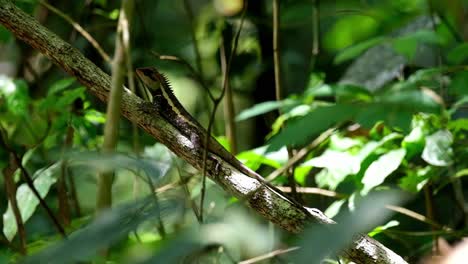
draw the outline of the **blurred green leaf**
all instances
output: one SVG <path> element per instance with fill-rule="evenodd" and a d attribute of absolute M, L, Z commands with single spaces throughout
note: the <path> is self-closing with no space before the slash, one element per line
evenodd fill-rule
<path fill-rule="evenodd" d="M 327 31 L 323 37 L 323 45 L 326 50 L 331 51 L 336 51 L 342 49 L 359 42 L 369 38 L 378 30 L 379 25 L 379 21 L 370 16 L 352 15 L 350 16 L 341 16 Z"/>
<path fill-rule="evenodd" d="M 452 132 L 456 133 L 460 131 L 468 131 L 468 118 L 461 118 L 449 122 L 448 126 L 449 130 L 454 131 Z"/>
<path fill-rule="evenodd" d="M 7 111 L 15 116 L 26 116 L 28 112 L 28 106 L 30 102 L 30 98 L 28 92 L 28 87 L 26 82 L 22 80 L 13 80 L 9 78 L 4 76 L 0 76 L 0 98 L 4 96 L 6 103 Z"/>
<path fill-rule="evenodd" d="M 399 167 L 406 153 L 405 149 L 397 149 L 388 152 L 379 157 L 376 161 L 372 162 L 365 172 L 364 176 L 361 182 L 363 183 L 364 187 L 360 194 L 366 195 L 370 190 L 379 185 L 383 183 L 386 178 Z"/>
<path fill-rule="evenodd" d="M 91 123 L 96 124 L 104 124 L 106 119 L 105 120 L 105 115 L 101 112 L 97 111 L 93 109 L 89 109 L 85 111 L 85 115 L 84 116 L 85 120 Z"/>
<path fill-rule="evenodd" d="M 267 146 L 263 146 L 265 147 L 261 147 L 239 153 L 236 157 L 244 163 L 250 168 L 256 171 L 261 165 L 265 165 L 269 166 L 273 168 L 278 168 L 287 161 L 288 157 L 287 152 L 285 148 L 281 148 L 280 150 L 266 153 Z"/>
<path fill-rule="evenodd" d="M 453 161 L 453 148 L 452 150 L 453 137 L 450 131 L 446 130 L 439 130 L 426 138 L 426 143 L 421 157 L 428 163 L 435 166 L 449 166 Z"/>
<path fill-rule="evenodd" d="M 273 101 L 265 102 L 257 104 L 250 108 L 244 110 L 236 117 L 236 121 L 242 121 L 263 114 L 267 113 L 274 110 L 289 106 L 293 106 L 297 104 L 299 104 L 295 101 L 290 99 L 285 99 L 287 100 L 279 101 Z"/>
<path fill-rule="evenodd" d="M 410 170 L 407 170 L 406 175 L 400 181 L 399 186 L 404 190 L 409 192 L 416 193 L 420 191 L 425 185 L 432 175 L 433 173 L 431 166 L 425 166 L 427 167 L 419 168 L 414 168 Z"/>
<path fill-rule="evenodd" d="M 449 51 L 447 55 L 447 60 L 452 63 L 455 64 L 460 64 L 465 61 L 468 57 L 468 43 L 462 43 L 457 46 Z"/>
<path fill-rule="evenodd" d="M 456 73 L 453 77 L 449 85 L 448 89 L 454 94 L 460 96 L 468 96 L 468 91 L 467 87 L 468 79 L 468 71 L 463 71 Z"/>
<path fill-rule="evenodd" d="M 50 95 L 59 93 L 70 86 L 76 81 L 75 78 L 64 78 L 57 81 L 52 85 L 50 87 L 47 94 L 48 94 L 49 97 Z"/>
<path fill-rule="evenodd" d="M 166 161 L 161 162 L 153 159 L 146 159 L 141 157 L 137 158 L 121 154 L 108 154 L 92 152 L 72 152 L 67 154 L 67 158 L 69 158 L 69 165 L 73 166 L 84 165 L 94 169 L 97 171 L 110 171 L 118 169 L 126 169 L 132 171 L 137 175 L 139 175 L 138 171 L 141 170 L 154 181 L 158 181 L 166 174 L 170 167 L 170 163 Z"/>
<path fill-rule="evenodd" d="M 22 220 L 24 223 L 28 221 L 35 211 L 39 203 L 39 201 L 29 187 L 24 183 L 17 188 L 16 198 Z M 56 181 L 56 176 L 60 171 L 60 163 L 57 163 L 49 167 L 39 170 L 33 175 L 34 181 L 34 185 L 42 198 L 46 197 L 51 187 Z M 8 209 L 3 215 L 3 232 L 6 238 L 11 241 L 17 232 L 17 224 L 11 208 L 11 203 L 8 203 Z"/>
<path fill-rule="evenodd" d="M 347 200 L 348 199 L 344 199 L 336 201 L 335 201 L 326 209 L 324 213 L 327 217 L 332 218 L 334 218 L 340 212 L 341 208 L 344 205 Z"/>
<path fill-rule="evenodd" d="M 9 41 L 11 39 L 12 35 L 6 28 L 1 25 L 0 26 L 0 43 L 5 43 Z"/>
<path fill-rule="evenodd" d="M 310 112 L 303 117 L 292 121 L 282 130 L 270 140 L 270 145 L 269 150 L 276 150 L 285 145 L 297 145 L 304 144 L 314 136 L 316 136 L 330 127 L 335 124 L 343 121 L 352 119 L 358 110 L 355 106 L 350 105 L 340 104 L 341 105 L 325 106 L 320 106 Z"/>
<path fill-rule="evenodd" d="M 381 43 L 387 39 L 385 37 L 381 37 L 379 36 L 362 42 L 346 48 L 342 51 L 338 53 L 333 62 L 335 64 L 340 64 L 344 62 L 354 58 L 358 56 L 368 49 Z"/>
<path fill-rule="evenodd" d="M 97 217 L 97 219 L 87 226 L 75 232 L 66 239 L 38 253 L 28 257 L 21 262 L 25 264 L 32 263 L 41 263 L 56 264 L 74 263 L 84 261 L 89 261 L 91 256 L 95 255 L 101 249 L 108 247 L 126 236 L 129 232 L 133 231 L 144 222 L 163 214 L 173 213 L 181 208 L 181 204 L 173 200 L 168 199 L 157 203 L 154 202 L 154 198 L 151 194 L 151 197 L 119 206 L 103 213 Z"/>
<path fill-rule="evenodd" d="M 410 158 L 419 153 L 422 153 L 423 150 L 425 145 L 425 137 L 426 135 L 424 131 L 423 126 L 419 125 L 420 126 L 415 126 L 407 136 L 405 136 L 402 142 L 402 147 L 406 150 L 407 154 L 407 157 Z"/>
<path fill-rule="evenodd" d="M 366 232 L 382 222 L 391 215 L 391 211 L 385 208 L 386 204 L 400 204 L 404 196 L 400 193 L 390 192 L 372 194 L 362 199 L 357 206 L 353 213 L 348 213 L 340 214 L 337 220 L 338 224 L 333 225 L 333 229 L 326 225 L 314 225 L 308 228 L 303 232 L 299 242 L 302 249 L 292 253 L 294 263 L 319 263 L 328 256 L 332 256 L 345 247 L 350 245 L 352 240 L 358 239 L 357 234 Z M 403 259 L 400 260 L 404 263 Z"/>
<path fill-rule="evenodd" d="M 397 226 L 401 225 L 400 224 L 399 222 L 395 220 L 392 220 L 390 221 L 384 225 L 383 226 L 379 226 L 375 228 L 368 234 L 371 238 L 372 237 L 390 228 Z"/>
<path fill-rule="evenodd" d="M 436 32 L 428 30 L 420 30 L 401 37 L 395 38 L 392 43 L 394 50 L 403 55 L 411 61 L 414 57 L 416 53 L 417 48 L 420 43 L 433 44 L 439 45 L 443 44 L 442 39 L 438 36 Z"/>

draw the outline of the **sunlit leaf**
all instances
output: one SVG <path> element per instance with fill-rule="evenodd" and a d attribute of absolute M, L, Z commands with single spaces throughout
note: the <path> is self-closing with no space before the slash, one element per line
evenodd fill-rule
<path fill-rule="evenodd" d="M 428 163 L 435 166 L 447 166 L 453 163 L 453 158 L 453 148 L 452 150 L 453 137 L 450 131 L 446 130 L 440 130 L 426 137 L 426 143 L 421 157 Z"/>
<path fill-rule="evenodd" d="M 406 175 L 406 176 L 401 179 L 399 185 L 402 189 L 407 191 L 410 192 L 416 193 L 420 191 L 425 185 L 433 174 L 433 170 L 430 165 L 426 167 L 420 168 L 416 168 L 409 170 L 407 170 Z"/>
<path fill-rule="evenodd" d="M 25 116 L 29 112 L 28 105 L 30 102 L 30 98 L 28 92 L 28 87 L 26 82 L 22 80 L 13 80 L 5 76 L 0 76 L 0 98 L 3 97 L 5 98 L 6 105 L 8 112 L 16 116 Z"/>
<path fill-rule="evenodd" d="M 361 194 L 365 195 L 373 188 L 379 185 L 384 182 L 385 178 L 398 168 L 402 161 L 406 153 L 405 149 L 397 149 L 388 152 L 379 157 L 376 161 L 372 162 L 370 166 L 367 169 L 361 182 L 363 183 L 364 187 Z"/>
<path fill-rule="evenodd" d="M 346 199 L 342 199 L 344 200 L 339 200 L 334 202 L 326 209 L 324 213 L 327 217 L 332 218 L 334 218 L 340 212 L 341 208 L 346 201 Z"/>
<path fill-rule="evenodd" d="M 408 158 L 412 157 L 418 153 L 422 153 L 425 143 L 425 134 L 422 126 L 415 126 L 411 131 L 403 140 L 402 143 L 402 147 L 406 150 Z"/>
<path fill-rule="evenodd" d="M 24 223 L 28 221 L 35 211 L 39 203 L 39 201 L 29 187 L 24 183 L 17 188 L 16 198 L 22 220 Z M 49 167 L 38 171 L 34 175 L 34 185 L 42 198 L 46 197 L 47 193 L 49 192 L 50 188 L 56 181 L 56 176 L 60 171 L 60 163 L 57 163 Z M 7 238 L 11 241 L 16 234 L 17 230 L 17 226 L 10 203 L 9 202 L 7 211 L 3 215 L 3 232 Z"/>
<path fill-rule="evenodd" d="M 399 222 L 395 220 L 392 220 L 390 221 L 384 225 L 383 226 L 379 226 L 375 228 L 368 234 L 371 238 L 372 237 L 390 228 L 397 226 L 399 226 L 400 223 Z"/>

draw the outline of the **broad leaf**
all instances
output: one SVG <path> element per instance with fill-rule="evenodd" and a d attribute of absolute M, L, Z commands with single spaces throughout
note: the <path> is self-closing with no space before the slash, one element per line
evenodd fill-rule
<path fill-rule="evenodd" d="M 385 178 L 398 168 L 402 161 L 406 153 L 405 149 L 397 149 L 389 152 L 381 156 L 368 167 L 361 182 L 363 183 L 364 187 L 361 193 L 362 195 L 366 195 L 370 190 L 384 182 Z"/>
<path fill-rule="evenodd" d="M 451 146 L 453 142 L 453 137 L 450 131 L 446 130 L 440 130 L 426 138 L 426 144 L 422 154 L 422 158 L 428 163 L 435 166 L 449 166 L 453 161 L 453 150 Z"/>
<path fill-rule="evenodd" d="M 133 231 L 141 224 L 146 221 L 161 215 L 176 211 L 180 208 L 180 204 L 172 200 L 165 200 L 155 204 L 153 196 L 145 199 L 123 205 L 103 213 L 92 223 L 85 227 L 75 232 L 66 239 L 40 252 L 25 259 L 22 263 L 47 263 L 51 264 L 74 263 L 84 261 L 89 261 L 91 256 L 95 255 L 98 251 L 111 245 L 125 237 L 129 232 Z"/>
<path fill-rule="evenodd" d="M 385 204 L 399 204 L 402 200 L 402 194 L 389 192 L 370 195 L 362 199 L 353 213 L 347 213 L 339 215 L 337 221 L 338 223 L 331 228 L 325 225 L 315 225 L 308 228 L 302 233 L 300 243 L 302 250 L 293 253 L 293 263 L 319 263 L 328 256 L 333 256 L 341 249 L 349 245 L 353 239 L 356 239 L 356 235 L 360 233 L 366 232 L 385 221 L 391 214 L 390 210 L 385 209 Z"/>
<path fill-rule="evenodd" d="M 450 50 L 447 56 L 448 61 L 449 61 L 454 64 L 460 64 L 465 61 L 468 57 L 468 43 L 462 43 Z"/>
<path fill-rule="evenodd" d="M 384 225 L 383 226 L 379 226 L 375 228 L 368 234 L 371 238 L 372 237 L 390 228 L 397 226 L 399 226 L 400 223 L 399 222 L 395 220 L 392 220 L 390 221 Z"/>
<path fill-rule="evenodd" d="M 241 121 L 246 120 L 253 117 L 270 112 L 271 111 L 282 108 L 288 106 L 292 106 L 298 103 L 293 100 L 287 99 L 286 100 L 280 101 L 273 101 L 265 102 L 257 104 L 250 108 L 244 110 L 236 117 L 236 121 Z"/>
<path fill-rule="evenodd" d="M 17 188 L 16 198 L 22 220 L 24 223 L 28 221 L 35 211 L 39 203 L 39 201 L 29 187 L 24 183 Z M 50 188 L 56 181 L 56 176 L 60 171 L 60 163 L 57 163 L 49 167 L 38 171 L 34 175 L 34 185 L 42 198 L 46 197 L 47 193 L 49 192 Z M 3 215 L 3 232 L 8 240 L 12 240 L 17 232 L 17 224 L 9 202 L 7 210 Z"/>
<path fill-rule="evenodd" d="M 347 48 L 342 51 L 336 56 L 334 60 L 334 64 L 340 64 L 344 62 L 352 59 L 360 55 L 365 51 L 372 47 L 381 43 L 387 39 L 383 37 L 377 37 L 362 42 Z"/>
<path fill-rule="evenodd" d="M 335 124 L 343 121 L 352 119 L 358 110 L 355 106 L 340 104 L 339 105 L 323 106 L 318 107 L 303 117 L 292 121 L 282 130 L 275 136 L 274 136 L 270 142 L 270 150 L 275 150 L 285 145 L 298 145 L 303 144 Z"/>

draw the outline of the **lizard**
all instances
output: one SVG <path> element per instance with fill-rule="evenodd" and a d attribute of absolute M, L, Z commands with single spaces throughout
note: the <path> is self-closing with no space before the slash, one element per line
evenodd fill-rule
<path fill-rule="evenodd" d="M 154 67 L 136 68 L 136 74 L 153 97 L 153 106 L 157 108 L 158 113 L 189 139 L 196 146 L 202 147 L 205 144 L 199 144 L 206 139 L 207 132 L 203 127 L 183 106 L 174 94 L 168 79 Z M 263 185 L 272 191 L 285 198 L 288 202 L 305 211 L 306 215 L 315 215 L 322 219 L 327 218 L 318 209 L 305 207 L 293 199 L 288 197 L 274 185 L 267 181 L 261 176 L 238 160 L 235 156 L 228 151 L 213 137 L 209 136 L 209 139 L 205 147 L 210 152 L 216 155 L 244 174 L 259 181 Z"/>

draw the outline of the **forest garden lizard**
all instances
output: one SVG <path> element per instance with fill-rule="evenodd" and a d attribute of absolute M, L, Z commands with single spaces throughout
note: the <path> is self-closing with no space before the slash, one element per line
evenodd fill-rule
<path fill-rule="evenodd" d="M 218 142 L 211 136 L 208 137 L 208 142 L 205 147 L 204 141 L 208 133 L 195 118 L 193 118 L 178 100 L 174 94 L 167 78 L 154 67 L 136 68 L 137 75 L 152 96 L 153 100 L 151 107 L 161 116 L 178 130 L 198 148 L 202 151 L 206 147 L 207 151 L 211 152 L 244 174 L 259 181 L 260 183 L 284 198 L 297 207 L 305 211 L 307 215 L 311 214 L 322 219 L 327 218 L 319 210 L 312 208 L 306 208 L 294 200 L 284 195 L 281 191 L 258 174 L 243 164 L 230 153 Z"/>

